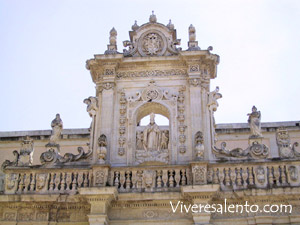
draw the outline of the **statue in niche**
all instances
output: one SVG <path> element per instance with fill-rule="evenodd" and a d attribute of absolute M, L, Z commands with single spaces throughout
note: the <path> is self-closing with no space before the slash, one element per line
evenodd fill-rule
<path fill-rule="evenodd" d="M 136 145 L 137 149 L 144 149 L 143 144 L 143 132 L 142 131 L 138 131 L 136 137 L 137 142 L 136 140 L 137 146 Z"/>
<path fill-rule="evenodd" d="M 63 123 L 60 117 L 60 114 L 56 114 L 56 115 L 55 119 L 51 122 L 52 132 L 51 134 L 49 144 L 48 142 L 47 147 L 50 146 L 58 146 L 57 142 L 60 138 L 62 131 L 63 127 Z"/>
<path fill-rule="evenodd" d="M 160 149 L 168 149 L 169 135 L 167 130 L 165 130 L 161 132 L 161 138 Z"/>
<path fill-rule="evenodd" d="M 261 130 L 261 115 L 260 111 L 257 111 L 257 109 L 254 105 L 252 108 L 252 112 L 246 115 L 250 116 L 248 117 L 248 121 L 250 128 L 251 134 L 250 138 L 257 138 L 262 137 Z"/>
<path fill-rule="evenodd" d="M 148 151 L 151 150 L 159 150 L 160 144 L 161 132 L 158 126 L 155 122 L 155 115 L 156 114 L 152 113 L 150 115 L 150 122 L 146 127 L 143 132 L 143 143 L 144 149 Z"/>

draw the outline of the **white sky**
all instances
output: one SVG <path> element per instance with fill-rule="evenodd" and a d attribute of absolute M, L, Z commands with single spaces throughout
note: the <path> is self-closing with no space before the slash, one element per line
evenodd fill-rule
<path fill-rule="evenodd" d="M 220 55 L 221 61 L 218 67 L 218 77 L 212 81 L 211 89 L 218 85 L 223 96 L 219 101 L 219 108 L 215 114 L 217 123 L 247 122 L 247 115 L 254 104 L 262 113 L 262 122 L 299 120 L 299 100 L 300 22 L 300 1 L 295 0 L 267 1 L 260 0 L 220 1 L 209 0 L 181 1 L 143 1 L 137 0 L 123 1 L 86 1 L 40 0 L 32 1 L 0 0 L 0 86 L 1 105 L 0 116 L 0 131 L 50 129 L 50 124 L 56 113 L 60 113 L 65 128 L 87 128 L 90 124 L 90 118 L 86 112 L 86 105 L 82 102 L 84 98 L 95 94 L 95 89 L 89 71 L 85 69 L 85 61 L 95 54 L 103 54 L 107 47 L 110 28 L 115 27 L 118 33 L 118 51 L 123 52 L 122 41 L 129 39 L 128 32 L 136 19 L 139 25 L 147 22 L 153 9 L 159 22 L 165 24 L 171 19 L 177 30 L 177 37 L 181 39 L 183 51 L 187 48 L 188 28 L 191 23 L 195 26 L 199 46 L 204 50 L 210 45 L 214 47 L 213 53 Z"/>

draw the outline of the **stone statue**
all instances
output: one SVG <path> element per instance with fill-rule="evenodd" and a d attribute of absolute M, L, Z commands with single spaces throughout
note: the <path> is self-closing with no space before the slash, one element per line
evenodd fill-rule
<path fill-rule="evenodd" d="M 136 137 L 136 141 L 137 139 L 136 143 L 137 147 L 136 145 L 137 149 L 139 149 L 139 150 L 143 149 L 143 132 L 142 131 L 138 131 Z"/>
<path fill-rule="evenodd" d="M 98 145 L 99 145 L 97 153 L 98 153 L 98 158 L 100 159 L 100 163 L 103 164 L 105 163 L 105 161 L 107 153 L 107 139 L 105 135 L 104 134 L 100 135 L 100 136 L 98 140 Z"/>
<path fill-rule="evenodd" d="M 83 100 L 85 101 L 83 101 L 86 105 L 87 103 L 87 109 L 86 109 L 89 114 L 90 118 L 91 117 L 95 116 L 98 109 L 97 102 L 97 98 L 95 97 L 90 97 Z"/>
<path fill-rule="evenodd" d="M 161 132 L 161 138 L 160 149 L 168 149 L 168 145 L 169 139 L 168 132 L 169 131 L 165 130 Z"/>
<path fill-rule="evenodd" d="M 60 114 L 56 114 L 56 118 L 51 122 L 52 132 L 51 134 L 49 143 L 45 146 L 49 147 L 54 146 L 58 146 L 57 142 L 60 138 L 62 131 L 63 127 L 63 123 L 60 117 Z"/>
<path fill-rule="evenodd" d="M 252 108 L 252 112 L 246 115 L 250 116 L 248 118 L 248 122 L 250 127 L 251 135 L 250 137 L 255 138 L 262 137 L 261 130 L 261 115 L 260 111 L 257 111 L 257 109 L 254 105 Z"/>
<path fill-rule="evenodd" d="M 217 109 L 219 105 L 217 101 L 218 99 L 222 98 L 222 94 L 219 93 L 219 87 L 217 86 L 215 90 L 211 92 L 208 93 L 208 104 L 207 104 L 209 108 L 212 112 L 215 112 Z"/>
<path fill-rule="evenodd" d="M 160 144 L 161 131 L 160 130 L 158 126 L 155 122 L 155 115 L 156 114 L 152 113 L 150 115 L 150 121 L 149 125 L 147 125 L 143 132 L 143 145 L 145 150 L 159 150 Z"/>

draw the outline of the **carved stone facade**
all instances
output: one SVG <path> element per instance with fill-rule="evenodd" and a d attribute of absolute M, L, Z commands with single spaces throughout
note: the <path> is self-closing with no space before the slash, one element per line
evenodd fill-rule
<path fill-rule="evenodd" d="M 117 31 L 113 28 L 110 32 L 109 43 L 104 54 L 96 55 L 85 63 L 97 88 L 95 95 L 84 99 L 88 114 L 91 118 L 91 126 L 87 129 L 63 129 L 63 122 L 58 113 L 51 124 L 52 131 L 30 131 L 22 134 L 0 132 L 0 160 L 3 164 L 0 179 L 0 224 L 91 224 L 96 225 L 155 224 L 300 224 L 300 165 L 298 143 L 300 136 L 299 122 L 271 123 L 261 123 L 261 112 L 254 106 L 249 114 L 247 124 L 217 124 L 214 117 L 222 97 L 217 86 L 215 90 L 210 89 L 210 80 L 215 78 L 220 56 L 211 53 L 212 47 L 201 50 L 196 39 L 196 29 L 192 25 L 188 27 L 189 38 L 187 51 L 177 47 L 180 43 L 171 20 L 166 26 L 158 22 L 153 12 L 148 22 L 139 26 L 136 21 L 129 32 L 130 40 L 122 42 L 126 48 L 123 53 L 117 52 Z M 182 212 L 190 204 L 202 205 L 213 204 L 226 205 L 225 199 L 231 204 L 250 202 L 258 205 L 286 203 L 293 207 L 293 212 L 272 213 L 258 212 L 254 213 Z M 163 115 L 169 123 L 162 126 L 157 115 Z M 142 126 L 142 120 L 150 116 L 150 122 Z M 177 203 L 179 211 L 173 212 Z"/>

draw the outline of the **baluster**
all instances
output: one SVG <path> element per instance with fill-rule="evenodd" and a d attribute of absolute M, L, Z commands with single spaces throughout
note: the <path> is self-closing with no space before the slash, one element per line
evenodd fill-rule
<path fill-rule="evenodd" d="M 235 168 L 228 168 L 228 172 L 230 172 L 230 178 L 233 188 L 236 188 L 236 179 L 237 175 L 236 177 L 236 172 Z M 230 186 L 230 182 L 229 180 L 229 184 Z"/>
<path fill-rule="evenodd" d="M 253 169 L 253 167 L 252 166 L 250 167 L 248 167 L 249 177 L 249 185 L 254 185 Z"/>
<path fill-rule="evenodd" d="M 224 174 L 224 168 L 219 168 L 219 174 L 218 172 L 219 177 L 218 175 L 219 179 L 219 182 L 222 187 L 224 184 L 224 177 L 225 179 Z"/>
<path fill-rule="evenodd" d="M 88 174 L 89 174 L 88 177 L 89 187 L 92 187 L 93 183 L 93 176 L 92 171 L 89 171 Z"/>
<path fill-rule="evenodd" d="M 137 172 L 138 171 L 134 170 L 132 172 L 132 178 L 131 176 L 132 182 L 132 189 L 135 189 L 136 188 L 137 178 Z"/>
<path fill-rule="evenodd" d="M 138 172 L 137 170 L 137 188 L 140 189 L 141 189 L 143 185 L 142 182 L 143 181 L 142 177 L 143 175 L 142 174 L 143 172 L 139 170 Z"/>
<path fill-rule="evenodd" d="M 175 177 L 176 187 L 179 187 L 180 183 L 180 170 L 179 169 L 175 169 Z"/>
<path fill-rule="evenodd" d="M 130 171 L 126 171 L 126 190 L 129 190 L 131 185 L 130 174 L 131 172 Z"/>
<path fill-rule="evenodd" d="M 34 191 L 35 190 L 36 180 L 36 174 L 34 173 L 32 173 L 32 179 L 30 183 L 30 191 Z"/>
<path fill-rule="evenodd" d="M 120 189 L 121 191 L 126 189 L 124 189 L 125 179 L 125 171 L 122 171 L 121 169 L 120 174 Z"/>
<path fill-rule="evenodd" d="M 69 191 L 70 189 L 71 184 L 72 180 L 72 173 L 66 173 L 66 190 Z"/>
<path fill-rule="evenodd" d="M 24 175 L 26 174 L 22 173 L 20 175 L 20 180 L 19 184 L 18 191 L 19 192 L 21 193 L 23 191 L 24 183 Z"/>
<path fill-rule="evenodd" d="M 218 176 L 218 169 L 219 168 L 215 167 L 213 169 L 213 184 L 218 184 L 219 183 Z"/>
<path fill-rule="evenodd" d="M 157 172 L 157 188 L 161 188 L 162 186 L 162 180 L 161 175 L 162 177 L 162 172 L 163 171 L 159 170 Z"/>
<path fill-rule="evenodd" d="M 247 167 L 243 167 L 245 168 L 242 168 L 242 173 L 243 183 L 243 187 L 246 188 L 248 184 L 247 185 L 248 174 Z"/>
<path fill-rule="evenodd" d="M 88 187 L 88 172 L 84 172 L 84 178 L 83 187 Z"/>
<path fill-rule="evenodd" d="M 230 186 L 230 181 L 229 172 L 229 168 L 225 168 L 225 184 L 226 186 Z"/>
<path fill-rule="evenodd" d="M 64 191 L 66 188 L 66 174 L 64 171 L 62 174 L 61 185 L 60 190 Z"/>
<path fill-rule="evenodd" d="M 32 174 L 28 173 L 26 175 L 25 173 L 24 184 L 24 191 L 25 193 L 29 191 L 28 190 L 30 187 L 30 181 L 31 175 Z"/>
<path fill-rule="evenodd" d="M 186 175 L 185 169 L 181 169 L 181 184 L 182 186 L 186 185 L 186 176 L 185 173 Z"/>
<path fill-rule="evenodd" d="M 274 166 L 274 175 L 277 187 L 278 186 L 280 186 L 280 174 L 279 167 L 278 166 Z"/>
<path fill-rule="evenodd" d="M 84 173 L 83 172 L 79 172 L 78 174 L 77 183 L 78 181 L 78 186 L 79 188 L 82 187 L 84 178 L 83 175 Z"/>
<path fill-rule="evenodd" d="M 268 166 L 267 169 L 268 167 L 268 180 L 270 185 L 273 185 L 274 183 L 274 179 L 272 171 L 272 166 Z"/>
<path fill-rule="evenodd" d="M 108 186 L 113 186 L 114 178 L 114 172 L 110 170 L 108 172 Z"/>
<path fill-rule="evenodd" d="M 281 171 L 281 175 L 282 185 L 287 185 L 286 173 L 285 172 L 286 167 L 283 165 L 280 166 Z"/>
<path fill-rule="evenodd" d="M 211 168 L 210 167 L 207 171 L 207 183 L 212 183 L 213 177 L 213 169 Z"/>
<path fill-rule="evenodd" d="M 242 186 L 242 182 L 241 169 L 242 168 L 238 167 L 236 168 L 237 176 L 237 184 L 239 187 Z"/>
<path fill-rule="evenodd" d="M 115 171 L 115 175 L 114 186 L 118 188 L 119 186 L 119 171 Z"/>
<path fill-rule="evenodd" d="M 164 186 L 162 187 L 166 188 L 167 187 L 168 177 L 168 170 L 163 170 L 162 180 L 164 184 Z"/>
<path fill-rule="evenodd" d="M 49 173 L 51 174 L 50 179 L 50 183 L 49 190 L 52 191 L 54 190 L 54 181 L 55 177 L 54 179 L 54 173 Z"/>
<path fill-rule="evenodd" d="M 55 181 L 54 179 L 55 186 L 54 190 L 57 191 L 59 190 L 59 185 L 61 181 L 60 177 L 61 179 L 61 174 L 60 173 L 56 173 L 55 176 Z"/>
<path fill-rule="evenodd" d="M 76 172 L 77 173 L 73 173 L 72 189 L 72 190 L 76 190 L 77 188 L 77 179 L 78 173 Z"/>
<path fill-rule="evenodd" d="M 174 187 L 174 179 L 173 174 L 174 170 L 170 169 L 172 170 L 169 170 L 169 187 L 172 187 L 170 188 Z"/>

